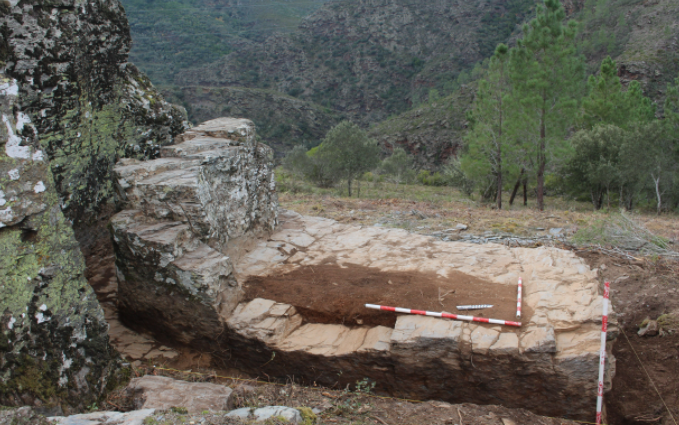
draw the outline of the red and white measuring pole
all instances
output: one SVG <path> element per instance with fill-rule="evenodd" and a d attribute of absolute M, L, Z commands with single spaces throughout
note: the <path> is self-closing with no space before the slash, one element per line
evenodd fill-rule
<path fill-rule="evenodd" d="M 439 312 L 433 312 L 395 307 L 365 304 L 365 307 L 372 309 L 402 313 L 428 316 L 475 322 L 487 323 L 519 327 L 521 326 L 521 322 L 515 322 L 479 317 L 461 315 Z"/>
<path fill-rule="evenodd" d="M 522 291 L 522 278 L 520 277 L 519 276 L 518 283 L 517 305 L 517 309 L 516 316 L 519 317 L 521 316 L 521 311 Z"/>
<path fill-rule="evenodd" d="M 607 323 L 608 325 L 608 310 L 610 286 L 610 282 L 605 282 L 604 286 L 603 305 L 602 326 L 599 371 L 597 398 L 596 423 L 598 425 L 602 424 L 602 409 L 604 385 L 604 377 L 606 353 Z"/>

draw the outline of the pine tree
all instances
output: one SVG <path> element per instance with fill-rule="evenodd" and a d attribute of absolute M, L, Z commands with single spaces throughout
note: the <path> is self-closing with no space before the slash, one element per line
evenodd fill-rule
<path fill-rule="evenodd" d="M 347 180 L 349 196 L 352 196 L 352 181 L 362 174 L 376 167 L 379 163 L 379 148 L 376 142 L 368 137 L 367 133 L 351 122 L 345 121 L 330 129 L 318 150 L 319 160 L 326 166 L 329 173 L 338 179 Z"/>
<path fill-rule="evenodd" d="M 584 128 L 591 129 L 597 125 L 602 124 L 610 124 L 622 127 L 625 122 L 624 96 L 622 90 L 622 85 L 618 76 L 616 64 L 609 55 L 602 61 L 599 76 L 590 76 L 588 82 L 588 94 L 582 102 L 582 119 Z"/>
<path fill-rule="evenodd" d="M 511 51 L 510 64 L 514 89 L 518 92 L 523 115 L 522 120 L 526 125 L 526 139 L 533 143 L 537 172 L 537 203 L 540 210 L 544 210 L 544 180 L 549 155 L 559 155 L 559 150 L 566 146 L 564 140 L 568 129 L 572 124 L 578 105 L 578 99 L 584 86 L 584 69 L 583 60 L 576 53 L 574 41 L 577 24 L 571 20 L 565 27 L 562 23 L 566 16 L 563 8 L 558 0 L 545 0 L 544 4 L 538 7 L 536 18 L 523 27 L 523 37 Z"/>
<path fill-rule="evenodd" d="M 489 174 L 493 176 L 494 187 L 483 187 L 482 193 L 495 192 L 495 198 L 498 210 L 502 208 L 503 166 L 506 161 L 504 153 L 505 147 L 509 138 L 508 126 L 512 100 L 508 69 L 509 50 L 506 45 L 501 44 L 496 47 L 495 53 L 490 62 L 488 71 L 485 79 L 480 80 L 471 115 L 472 129 L 466 137 L 468 151 L 462 159 L 462 167 L 465 172 L 473 176 L 476 181 L 484 181 Z"/>

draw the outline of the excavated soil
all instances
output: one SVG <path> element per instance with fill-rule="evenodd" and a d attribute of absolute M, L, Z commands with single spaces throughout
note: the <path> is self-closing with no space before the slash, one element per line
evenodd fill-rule
<path fill-rule="evenodd" d="M 445 312 L 514 321 L 516 320 L 516 307 L 517 287 L 512 285 L 501 285 L 458 272 L 445 278 L 433 273 L 409 272 L 388 272 L 373 268 L 355 265 L 322 265 L 300 267 L 290 272 L 279 275 L 249 277 L 244 286 L 246 299 L 263 298 L 293 305 L 308 323 L 383 326 L 394 327 L 398 315 L 390 312 L 367 309 L 364 304 L 374 304 L 440 312 Z M 480 310 L 466 311 L 457 310 L 456 305 L 491 304 L 492 308 Z M 529 320 L 533 313 L 530 307 L 524 306 L 522 320 Z"/>
<path fill-rule="evenodd" d="M 626 334 L 619 337 L 612 352 L 616 358 L 616 371 L 612 390 L 605 399 L 610 424 L 623 425 L 663 424 L 674 424 L 668 414 L 665 403 L 675 418 L 679 422 L 679 394 L 677 385 L 679 374 L 679 331 L 671 330 L 661 335 L 640 337 L 637 333 L 639 324 L 647 317 L 654 319 L 663 314 L 679 311 L 679 262 L 660 262 L 655 263 L 640 261 L 631 262 L 590 251 L 582 251 L 577 254 L 585 259 L 592 268 L 599 268 L 603 279 L 611 282 L 611 301 L 617 314 L 621 330 Z M 662 397 L 657 395 L 654 385 Z"/>

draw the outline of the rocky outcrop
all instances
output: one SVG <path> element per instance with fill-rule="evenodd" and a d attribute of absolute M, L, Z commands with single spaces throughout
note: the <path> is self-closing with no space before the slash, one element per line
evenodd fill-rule
<path fill-rule="evenodd" d="M 0 322 L 0 405 L 25 404 L 82 409 L 103 397 L 106 389 L 116 385 L 117 356 L 109 346 L 104 314 L 84 276 L 85 264 L 72 227 L 74 222 L 82 229 L 87 227 L 97 213 L 110 210 L 114 191 L 111 176 L 112 166 L 119 157 L 150 158 L 158 156 L 161 146 L 172 143 L 174 137 L 188 127 L 184 111 L 165 102 L 146 77 L 126 61 L 131 40 L 124 12 L 118 0 L 0 1 L 0 93 L 3 121 L 0 126 Z"/>
<path fill-rule="evenodd" d="M 0 405 L 58 406 L 61 402 L 80 409 L 96 401 L 108 385 L 114 385 L 115 354 L 108 344 L 107 327 L 103 313 L 91 288 L 83 277 L 84 262 L 70 224 L 61 211 L 59 198 L 47 156 L 39 142 L 40 134 L 21 104 L 22 83 L 0 74 L 0 196 Z"/>
<path fill-rule="evenodd" d="M 88 216 L 111 200 L 113 189 L 110 177 L 113 165 L 119 157 L 152 158 L 158 156 L 160 147 L 173 142 L 173 137 L 183 131 L 187 125 L 184 111 L 165 102 L 146 77 L 126 61 L 131 41 L 124 11 L 118 0 L 61 0 L 51 1 L 23 0 L 5 2 L 1 5 L 0 22 L 4 43 L 0 49 L 0 61 L 6 75 L 17 80 L 20 88 L 18 104 L 37 129 L 38 141 L 53 174 L 56 189 L 67 217 L 77 220 L 89 220 Z"/>
<path fill-rule="evenodd" d="M 328 385 L 338 381 L 343 385 L 370 376 L 380 390 L 405 397 L 486 404 L 498 403 L 508 407 L 523 407 L 543 415 L 588 418 L 594 413 L 591 401 L 596 394 L 602 303 L 601 291 L 595 275 L 584 262 L 570 252 L 552 248 L 508 248 L 496 245 L 476 245 L 460 242 L 446 243 L 398 229 L 364 228 L 340 224 L 332 220 L 300 216 L 295 213 L 283 213 L 279 230 L 250 250 L 234 265 L 239 280 L 248 281 L 248 276 L 279 276 L 300 268 L 312 268 L 332 263 L 342 267 L 353 265 L 375 268 L 383 272 L 405 271 L 437 274 L 445 280 L 459 272 L 503 285 L 515 285 L 520 275 L 524 282 L 524 318 L 520 329 L 415 316 L 399 316 L 394 327 L 312 323 L 304 318 L 305 302 L 293 305 L 260 298 L 239 305 L 226 322 L 232 336 L 229 342 L 233 354 L 255 344 L 261 352 L 240 358 L 241 364 L 256 370 L 273 358 L 264 368 L 269 376 L 290 374 Z M 616 360 L 609 356 L 606 389 L 610 388 Z M 614 341 L 618 331 L 612 325 L 609 338 Z"/>
<path fill-rule="evenodd" d="M 257 163 L 227 152 L 239 152 L 218 128 L 249 134 L 240 120 L 214 120 L 182 135 L 183 144 L 164 148 L 162 158 L 147 162 L 124 161 L 116 169 L 127 209 L 114 217 L 111 224 L 119 275 L 121 311 L 130 323 L 191 345 L 210 348 L 212 352 L 248 370 L 282 378 L 288 376 L 325 385 L 344 385 L 369 377 L 379 391 L 412 398 L 481 403 L 527 408 L 541 414 L 587 418 L 593 415 L 599 354 L 602 296 L 596 276 L 583 261 L 570 252 L 552 248 L 529 249 L 458 242 L 449 243 L 395 229 L 343 225 L 331 220 L 282 212 L 280 225 L 275 229 L 273 191 L 269 172 L 260 173 L 259 187 L 243 191 L 239 202 L 219 202 L 228 210 L 230 204 L 236 213 L 224 221 L 213 220 L 204 199 L 217 199 L 199 187 L 237 179 L 209 171 L 213 165 L 237 157 L 250 164 Z M 460 293 L 468 289 L 480 293 L 482 284 L 494 285 L 489 295 L 509 290 L 510 297 L 502 300 L 513 319 L 517 278 L 524 277 L 524 314 L 520 328 L 401 315 L 390 326 L 363 321 L 368 317 L 333 317 L 328 306 L 351 302 L 353 293 L 372 282 L 366 278 L 370 272 L 382 281 L 407 272 L 406 286 L 428 277 L 439 287 L 438 304 L 460 278 L 466 283 L 457 287 Z M 238 228 L 237 238 L 224 238 L 218 226 L 230 226 L 253 203 L 245 222 L 258 223 Z M 245 299 L 241 287 L 250 290 L 268 277 L 274 289 Z M 322 272 L 335 268 L 337 278 L 319 295 L 310 295 L 322 282 Z M 361 274 L 353 287 L 342 270 L 353 269 Z M 389 289 L 358 302 L 379 304 Z M 607 389 L 614 372 L 614 357 L 608 357 Z M 407 302 L 424 299 L 426 294 L 414 288 Z M 265 237 L 251 238 L 256 228 L 266 232 Z M 315 307 L 313 296 L 321 296 L 321 307 Z M 610 328 L 611 341 L 617 333 L 614 323 Z M 247 221 L 259 216 L 273 219 Z M 233 193 L 227 184 L 222 193 Z M 298 271 L 293 280 L 285 278 Z M 244 165 L 241 173 L 252 168 Z"/>
<path fill-rule="evenodd" d="M 110 224 L 115 252 L 119 286 L 119 307 L 122 320 L 137 326 L 141 323 L 162 338 L 171 338 L 183 343 L 212 344 L 224 335 L 220 316 L 228 316 L 240 300 L 242 289 L 233 275 L 232 261 L 225 253 L 228 247 L 246 243 L 251 238 L 275 229 L 277 217 L 277 200 L 273 178 L 271 149 L 256 142 L 254 125 L 250 120 L 218 119 L 207 122 L 184 133 L 177 138 L 181 143 L 162 148 L 160 159 L 152 161 L 122 160 L 115 169 L 123 211 L 113 217 Z"/>
<path fill-rule="evenodd" d="M 451 159 L 457 156 L 459 150 L 463 145 L 463 140 L 468 124 L 466 114 L 471 108 L 476 88 L 476 84 L 470 84 L 455 91 L 452 95 L 425 103 L 418 107 L 386 120 L 371 128 L 368 133 L 378 141 L 385 154 L 391 154 L 395 148 L 402 148 L 411 155 L 416 167 L 434 171 L 439 169 Z"/>

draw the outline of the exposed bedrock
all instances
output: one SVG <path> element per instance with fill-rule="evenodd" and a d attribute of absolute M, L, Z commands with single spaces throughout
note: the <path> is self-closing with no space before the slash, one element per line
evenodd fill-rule
<path fill-rule="evenodd" d="M 121 314 L 128 322 L 167 338 L 204 347 L 248 370 L 277 377 L 290 377 L 329 386 L 352 384 L 366 377 L 375 381 L 379 391 L 405 397 L 522 407 L 544 415 L 592 418 L 596 396 L 602 301 L 601 288 L 594 272 L 572 252 L 546 247 L 534 249 L 446 242 L 396 229 L 352 226 L 282 210 L 278 217 L 271 169 L 266 147 L 250 145 L 251 123 L 245 120 L 216 119 L 180 136 L 184 143 L 164 148 L 159 159 L 146 162 L 124 162 L 115 167 L 127 209 L 111 220 L 120 289 Z M 516 328 L 404 315 L 383 320 L 375 314 L 392 315 L 388 312 L 362 311 L 363 303 L 386 304 L 397 301 L 401 307 L 451 311 L 451 299 L 495 304 L 494 308 L 477 314 L 514 321 L 518 277 L 524 280 L 522 328 Z M 615 359 L 608 357 L 606 388 L 610 389 Z M 610 326 L 610 343 L 618 336 L 615 325 Z"/>
<path fill-rule="evenodd" d="M 178 136 L 179 144 L 161 148 L 161 158 L 153 161 L 123 160 L 114 168 L 121 202 L 125 210 L 112 218 L 111 225 L 119 283 L 119 306 L 122 319 L 152 329 L 162 338 L 171 338 L 187 344 L 214 341 L 223 333 L 223 321 L 238 304 L 242 291 L 234 276 L 231 259 L 223 254 L 228 244 L 235 245 L 275 229 L 278 211 L 273 174 L 271 149 L 256 142 L 254 126 L 250 120 L 224 119 L 209 121 Z"/>

